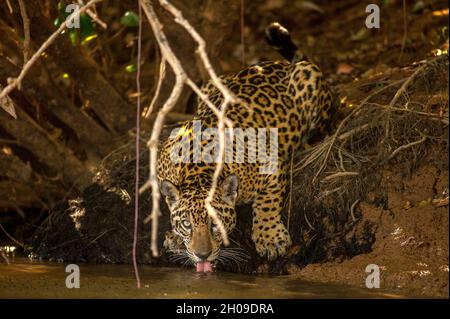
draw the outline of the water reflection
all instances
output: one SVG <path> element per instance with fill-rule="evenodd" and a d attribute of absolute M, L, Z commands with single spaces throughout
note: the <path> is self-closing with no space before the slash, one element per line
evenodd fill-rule
<path fill-rule="evenodd" d="M 227 273 L 196 273 L 192 270 L 166 267 L 160 268 L 145 266 L 140 269 L 142 284 L 141 290 L 136 288 L 132 267 L 128 265 L 98 265 L 80 264 L 81 284 L 81 289 L 68 289 L 65 285 L 65 279 L 68 274 L 64 271 L 66 264 L 58 263 L 32 261 L 18 257 L 11 264 L 0 263 L 0 298 L 350 298 L 365 298 L 402 297 L 392 292 L 340 285 L 309 282 L 303 280 L 297 275 L 278 276 L 260 275 L 246 275 Z"/>

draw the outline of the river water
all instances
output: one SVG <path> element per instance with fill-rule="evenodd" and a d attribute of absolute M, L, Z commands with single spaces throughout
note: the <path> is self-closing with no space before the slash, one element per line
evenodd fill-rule
<path fill-rule="evenodd" d="M 264 275 L 247 275 L 221 272 L 213 273 L 195 273 L 193 269 L 162 267 L 143 266 L 139 268 L 141 277 L 141 288 L 137 289 L 133 268 L 129 265 L 103 265 L 79 264 L 80 274 L 80 288 L 67 289 L 66 284 L 66 264 L 54 262 L 42 262 L 32 261 L 26 258 L 9 258 L 9 264 L 0 260 L 0 298 L 184 298 L 329 298 L 382 298 L 403 297 L 398 295 L 373 289 L 311 282 L 305 281 L 297 275 L 274 276 Z"/>

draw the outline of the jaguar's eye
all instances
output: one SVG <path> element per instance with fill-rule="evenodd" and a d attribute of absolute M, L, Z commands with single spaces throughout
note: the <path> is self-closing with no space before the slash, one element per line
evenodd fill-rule
<path fill-rule="evenodd" d="M 211 224 L 211 232 L 214 233 L 218 231 L 218 226 L 216 224 L 212 223 Z"/>
<path fill-rule="evenodd" d="M 184 220 L 183 219 L 182 224 L 186 229 L 190 229 L 191 228 L 191 224 L 188 220 Z"/>

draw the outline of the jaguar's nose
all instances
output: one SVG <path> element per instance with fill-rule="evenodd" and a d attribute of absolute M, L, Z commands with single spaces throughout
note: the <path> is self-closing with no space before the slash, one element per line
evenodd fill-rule
<path fill-rule="evenodd" d="M 210 256 L 211 252 L 212 251 L 205 251 L 203 252 L 196 252 L 195 255 L 197 257 L 203 261 L 207 259 Z"/>

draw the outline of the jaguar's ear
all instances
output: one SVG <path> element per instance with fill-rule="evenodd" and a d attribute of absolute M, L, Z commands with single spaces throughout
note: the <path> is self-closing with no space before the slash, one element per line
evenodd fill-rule
<path fill-rule="evenodd" d="M 179 197 L 179 192 L 177 188 L 174 184 L 167 180 L 165 180 L 161 183 L 161 187 L 160 191 L 165 197 L 166 202 L 170 208 L 176 207 L 178 205 Z"/>
<path fill-rule="evenodd" d="M 230 205 L 234 205 L 237 197 L 239 182 L 239 178 L 236 174 L 232 174 L 228 176 L 227 176 L 222 183 L 221 187 L 222 189 L 222 200 L 228 204 Z"/>

